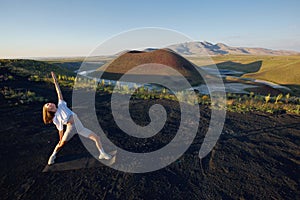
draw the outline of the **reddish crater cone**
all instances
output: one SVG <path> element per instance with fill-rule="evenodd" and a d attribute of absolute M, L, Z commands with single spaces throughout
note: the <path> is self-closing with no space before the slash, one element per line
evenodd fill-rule
<path fill-rule="evenodd" d="M 203 83 L 203 80 L 200 74 L 196 68 L 198 66 L 195 66 L 183 57 L 173 51 L 169 49 L 159 49 L 152 51 L 148 52 L 142 51 L 129 51 L 121 55 L 115 59 L 111 62 L 101 67 L 96 71 L 100 72 L 104 72 L 101 78 L 113 80 L 119 80 L 121 77 L 123 75 L 130 70 L 138 66 L 147 64 L 151 70 L 137 71 L 129 75 L 140 76 L 149 76 L 147 75 L 156 76 L 175 76 L 174 74 L 170 74 L 170 72 L 165 70 L 163 65 L 170 67 L 174 69 L 178 72 L 182 74 L 190 83 L 192 85 Z M 159 63 L 161 65 L 155 65 Z"/>

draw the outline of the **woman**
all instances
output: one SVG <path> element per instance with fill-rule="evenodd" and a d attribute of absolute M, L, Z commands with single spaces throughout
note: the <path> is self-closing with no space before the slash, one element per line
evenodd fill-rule
<path fill-rule="evenodd" d="M 76 133 L 76 132 L 80 135 L 90 139 L 94 141 L 98 150 L 100 151 L 99 159 L 111 159 L 111 155 L 104 152 L 100 139 L 95 133 L 88 129 L 84 127 L 78 118 L 77 115 L 68 108 L 66 103 L 63 99 L 61 91 L 55 74 L 51 72 L 52 77 L 54 81 L 55 86 L 58 97 L 58 107 L 53 103 L 46 103 L 43 107 L 43 120 L 46 125 L 52 122 L 56 125 L 59 135 L 59 139 L 60 139 L 48 161 L 48 165 L 53 164 L 55 160 L 57 152 L 65 145 L 67 141 L 71 139 Z M 65 133 L 63 130 L 63 125 L 67 125 Z M 74 127 L 76 123 L 76 128 Z"/>

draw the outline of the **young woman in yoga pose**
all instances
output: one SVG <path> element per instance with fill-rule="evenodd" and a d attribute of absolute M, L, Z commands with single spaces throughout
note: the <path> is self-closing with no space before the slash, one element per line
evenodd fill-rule
<path fill-rule="evenodd" d="M 54 73 L 52 71 L 51 73 L 55 86 L 58 97 L 58 103 L 57 107 L 54 103 L 46 103 L 43 107 L 43 120 L 46 125 L 53 122 L 58 130 L 59 136 L 59 141 L 54 150 L 48 161 L 48 165 L 52 165 L 55 161 L 56 155 L 61 148 L 65 145 L 67 141 L 71 139 L 76 133 L 76 132 L 80 135 L 90 139 L 94 141 L 99 152 L 99 159 L 111 159 L 111 155 L 107 154 L 103 149 L 99 136 L 90 130 L 84 127 L 81 122 L 78 118 L 77 115 L 68 108 L 66 103 L 63 98 L 57 79 Z M 63 126 L 66 125 L 66 129 L 64 133 Z M 75 126 L 76 123 L 76 128 Z"/>

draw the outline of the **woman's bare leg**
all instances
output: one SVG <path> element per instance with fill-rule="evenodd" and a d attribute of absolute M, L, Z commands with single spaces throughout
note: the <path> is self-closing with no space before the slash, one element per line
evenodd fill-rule
<path fill-rule="evenodd" d="M 75 129 L 74 125 L 70 124 L 68 125 L 67 126 L 66 131 L 64 133 L 61 139 L 57 145 L 56 146 L 53 152 L 48 161 L 48 165 L 50 165 L 54 163 L 56 156 L 56 155 L 62 148 L 67 142 L 68 141 L 73 137 L 74 133 L 74 129 Z"/>
<path fill-rule="evenodd" d="M 104 152 L 104 150 L 102 146 L 102 144 L 100 140 L 100 137 L 96 135 L 96 134 L 92 132 L 89 136 L 89 138 L 95 142 L 96 146 L 100 153 L 99 158 L 100 159 L 104 159 L 102 158 L 109 160 L 107 159 L 111 159 L 111 155 L 108 154 Z"/>
<path fill-rule="evenodd" d="M 102 144 L 100 140 L 99 135 L 98 137 L 95 133 L 91 133 L 89 136 L 89 140 L 90 139 L 94 141 L 96 145 L 98 150 L 100 151 L 102 148 Z"/>
<path fill-rule="evenodd" d="M 66 141 L 60 141 L 56 146 L 48 161 L 48 165 L 52 165 L 53 164 L 56 157 L 56 155 L 62 148 L 66 143 Z"/>

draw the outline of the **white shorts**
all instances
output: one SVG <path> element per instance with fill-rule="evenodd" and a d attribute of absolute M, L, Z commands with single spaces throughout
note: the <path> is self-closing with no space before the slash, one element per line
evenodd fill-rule
<path fill-rule="evenodd" d="M 71 139 L 76 133 L 87 138 L 93 133 L 92 131 L 84 127 L 79 119 L 76 114 L 73 114 L 74 123 L 70 124 L 71 123 L 67 124 L 67 126 L 66 131 L 64 133 L 62 139 L 62 141 L 67 141 Z"/>

